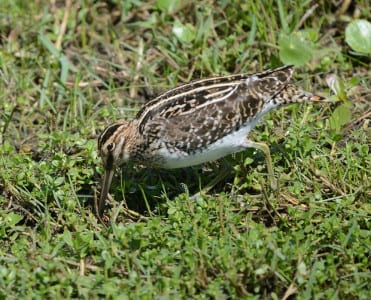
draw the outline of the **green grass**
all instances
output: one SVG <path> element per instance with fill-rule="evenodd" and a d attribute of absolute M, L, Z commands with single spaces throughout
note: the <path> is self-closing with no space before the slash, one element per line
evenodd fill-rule
<path fill-rule="evenodd" d="M 370 9 L 367 1 L 354 1 L 346 11 L 336 14 L 339 7 L 322 0 L 310 15 L 311 2 L 270 1 L 231 3 L 227 1 L 201 1 L 184 5 L 182 1 L 132 1 L 74 1 L 69 7 L 62 1 L 22 1 L 3 1 L 0 14 L 0 299 L 78 298 L 153 299 L 227 299 L 370 299 L 370 195 L 370 54 L 356 53 L 345 41 L 345 30 L 351 19 L 368 19 Z M 334 103 L 319 105 L 294 105 L 271 113 L 251 134 L 251 139 L 269 143 L 280 186 L 274 193 L 268 189 L 263 156 L 251 150 L 197 167 L 171 171 L 149 169 L 129 165 L 116 174 L 111 190 L 112 199 L 107 213 L 112 221 L 105 228 L 95 217 L 93 203 L 99 192 L 103 169 L 96 148 L 96 137 L 110 121 L 134 116 L 140 106 L 161 91 L 191 80 L 215 75 L 257 71 L 285 64 L 288 60 L 297 64 L 295 81 L 304 88 L 333 99 Z M 204 190 L 223 171 L 227 177 L 210 189 Z M 326 81 L 328 75 L 337 75 L 334 88 L 330 89 Z"/>

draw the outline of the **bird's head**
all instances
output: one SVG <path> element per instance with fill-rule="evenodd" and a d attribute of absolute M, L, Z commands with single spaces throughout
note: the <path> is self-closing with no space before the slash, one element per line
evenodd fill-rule
<path fill-rule="evenodd" d="M 98 148 L 104 167 L 104 174 L 102 184 L 102 191 L 101 191 L 98 209 L 98 215 L 102 217 L 104 210 L 105 206 L 105 202 L 107 197 L 114 173 L 115 168 L 122 165 L 126 161 L 129 159 L 126 149 L 126 144 L 128 137 L 130 129 L 130 122 L 124 121 L 120 121 L 107 126 L 101 134 L 98 139 Z"/>

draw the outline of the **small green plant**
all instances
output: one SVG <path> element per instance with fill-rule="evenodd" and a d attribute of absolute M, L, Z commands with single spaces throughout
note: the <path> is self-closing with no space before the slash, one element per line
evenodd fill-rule
<path fill-rule="evenodd" d="M 308 41 L 303 32 L 298 32 L 294 33 L 288 34 L 281 33 L 279 40 L 280 53 L 280 58 L 283 63 L 288 65 L 292 64 L 296 66 L 302 66 L 309 62 L 312 57 L 314 49 L 314 45 L 312 42 Z"/>
<path fill-rule="evenodd" d="M 352 49 L 360 54 L 366 54 L 371 55 L 371 23 L 366 20 L 355 20 L 348 24 L 345 31 L 345 39 L 347 43 Z"/>

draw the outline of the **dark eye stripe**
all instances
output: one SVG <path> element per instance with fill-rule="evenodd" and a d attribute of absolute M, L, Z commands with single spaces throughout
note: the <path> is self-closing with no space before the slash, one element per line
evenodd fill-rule
<path fill-rule="evenodd" d="M 102 146 L 115 132 L 122 124 L 111 124 L 113 125 L 109 125 L 101 134 L 98 139 L 98 149 L 101 149 Z"/>

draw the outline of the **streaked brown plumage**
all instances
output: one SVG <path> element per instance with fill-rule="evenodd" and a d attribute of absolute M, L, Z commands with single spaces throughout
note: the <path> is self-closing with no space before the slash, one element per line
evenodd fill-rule
<path fill-rule="evenodd" d="M 254 74 L 243 74 L 212 78 L 196 81 L 167 91 L 145 105 L 131 121 L 119 121 L 108 126 L 102 133 L 98 139 L 98 148 L 105 167 L 103 187 L 99 204 L 99 215 L 103 214 L 105 201 L 107 196 L 115 167 L 119 166 L 130 160 L 140 164 L 163 168 L 179 168 L 198 164 L 208 161 L 217 159 L 231 153 L 240 151 L 252 147 L 262 150 L 266 155 L 269 174 L 274 185 L 273 171 L 268 148 L 265 144 L 252 142 L 247 139 L 248 134 L 262 117 L 271 110 L 280 106 L 303 101 L 319 101 L 323 98 L 304 91 L 289 83 L 292 77 L 293 69 L 290 65 L 283 67 Z"/>

